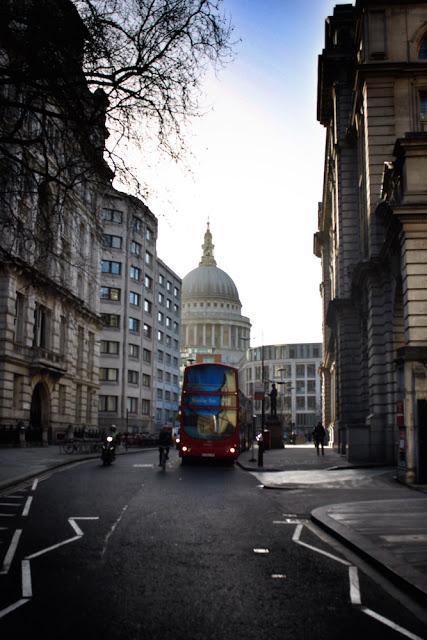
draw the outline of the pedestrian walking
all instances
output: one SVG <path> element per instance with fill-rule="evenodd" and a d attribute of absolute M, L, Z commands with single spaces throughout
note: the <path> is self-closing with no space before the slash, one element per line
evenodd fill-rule
<path fill-rule="evenodd" d="M 321 447 L 322 456 L 324 453 L 324 443 L 326 435 L 326 432 L 320 420 L 314 429 L 312 433 L 315 446 L 318 457 L 319 455 L 319 447 Z"/>

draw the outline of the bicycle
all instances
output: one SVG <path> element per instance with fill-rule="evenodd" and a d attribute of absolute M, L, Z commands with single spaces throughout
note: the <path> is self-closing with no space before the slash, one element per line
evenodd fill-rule
<path fill-rule="evenodd" d="M 166 467 L 166 462 L 168 458 L 168 449 L 165 447 L 161 447 L 160 456 L 160 460 L 159 467 L 160 465 L 164 471 Z"/>

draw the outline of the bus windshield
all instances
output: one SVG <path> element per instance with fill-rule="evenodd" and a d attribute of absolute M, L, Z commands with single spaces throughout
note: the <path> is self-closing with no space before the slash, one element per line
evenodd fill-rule
<path fill-rule="evenodd" d="M 211 364 L 188 367 L 184 383 L 182 409 L 183 427 L 186 433 L 191 437 L 199 439 L 218 439 L 228 437 L 234 434 L 237 426 L 237 419 L 238 401 L 236 371 L 227 367 Z"/>

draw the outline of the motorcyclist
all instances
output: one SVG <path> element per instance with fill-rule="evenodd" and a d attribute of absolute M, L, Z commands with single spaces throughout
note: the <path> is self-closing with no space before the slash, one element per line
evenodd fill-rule
<path fill-rule="evenodd" d="M 159 466 L 161 466 L 162 449 L 166 449 L 166 460 L 169 456 L 169 449 L 172 444 L 172 437 L 171 428 L 163 427 L 160 431 L 158 439 L 159 453 Z"/>

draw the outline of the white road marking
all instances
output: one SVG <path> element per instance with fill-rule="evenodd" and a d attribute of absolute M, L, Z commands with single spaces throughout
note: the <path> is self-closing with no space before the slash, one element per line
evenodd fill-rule
<path fill-rule="evenodd" d="M 0 517 L 16 517 L 16 514 L 4 513 L 0 513 Z"/>
<path fill-rule="evenodd" d="M 0 506 L 15 507 L 21 506 L 20 505 L 20 504 L 16 502 L 2 502 L 1 501 Z"/>
<path fill-rule="evenodd" d="M 34 491 L 36 490 L 38 483 L 38 478 L 36 478 L 33 483 L 32 486 L 31 490 Z"/>
<path fill-rule="evenodd" d="M 104 541 L 104 545 L 101 553 L 101 557 L 103 557 L 107 548 L 109 540 L 109 539 L 118 525 L 129 505 L 125 505 L 122 509 L 121 513 L 112 526 L 106 536 Z"/>
<path fill-rule="evenodd" d="M 22 586 L 22 596 L 25 598 L 32 598 L 32 583 L 31 576 L 30 561 L 25 559 L 21 564 Z"/>
<path fill-rule="evenodd" d="M 133 467 L 142 468 L 153 468 L 154 466 L 154 464 L 133 464 Z"/>
<path fill-rule="evenodd" d="M 427 542 L 427 534 L 408 534 L 404 535 L 385 535 L 379 536 L 384 540 L 391 543 L 420 542 Z"/>
<path fill-rule="evenodd" d="M 18 529 L 14 533 L 7 552 L 5 556 L 0 574 L 4 575 L 8 573 L 10 567 L 19 542 L 20 537 L 22 533 L 22 529 Z"/>
<path fill-rule="evenodd" d="M 284 574 L 273 574 L 272 573 L 271 578 L 276 579 L 285 579 L 288 577 Z"/>
<path fill-rule="evenodd" d="M 27 498 L 22 514 L 22 517 L 27 517 L 31 506 L 32 500 L 33 502 L 33 497 L 31 496 Z"/>
<path fill-rule="evenodd" d="M 303 524 L 298 524 L 294 532 L 292 540 L 296 543 L 301 545 L 329 558 L 334 560 L 346 566 L 350 566 L 350 562 L 349 562 L 334 555 L 321 549 L 317 548 L 300 540 L 301 531 L 302 533 Z"/>
<path fill-rule="evenodd" d="M 31 600 L 27 598 L 23 598 L 13 604 L 2 610 L 0 610 L 0 618 L 4 617 L 5 616 L 19 607 L 28 602 Z"/>
<path fill-rule="evenodd" d="M 350 594 L 350 600 L 353 605 L 361 605 L 361 599 L 359 583 L 358 570 L 356 566 L 350 566 L 349 569 Z"/>
<path fill-rule="evenodd" d="M 361 611 L 401 634 L 412 640 L 423 640 L 422 638 L 395 623 L 374 611 L 364 606 L 361 606 L 361 597 L 357 567 L 346 561 L 340 558 L 301 541 L 300 537 L 304 524 L 298 524 L 294 532 L 292 539 L 293 541 L 341 563 L 346 564 L 349 568 L 350 596 L 351 603 L 356 606 L 360 606 Z M 310 529 L 317 534 L 317 532 L 307 523 Z"/>
<path fill-rule="evenodd" d="M 300 524 L 304 521 L 301 519 L 289 518 L 285 518 L 287 519 L 283 521 L 276 520 L 278 521 L 273 521 L 273 524 Z"/>
<path fill-rule="evenodd" d="M 412 633 L 388 619 L 374 611 L 366 607 L 362 606 L 361 609 L 364 613 L 383 623 L 385 625 L 389 627 L 407 637 L 413 640 L 424 640 L 419 636 Z"/>
<path fill-rule="evenodd" d="M 75 521 L 76 519 L 83 520 L 96 520 L 100 517 L 71 517 L 67 519 L 74 530 L 77 534 L 77 535 L 56 544 L 43 549 L 30 555 L 26 556 L 27 561 L 28 560 L 41 556 L 50 551 L 80 539 L 84 535 L 82 531 Z"/>
<path fill-rule="evenodd" d="M 255 548 L 253 549 L 254 553 L 261 554 L 269 554 L 269 549 L 263 548 Z"/>
<path fill-rule="evenodd" d="M 1 497 L 7 499 L 15 499 L 22 500 L 24 496 L 14 495 L 5 495 Z"/>

